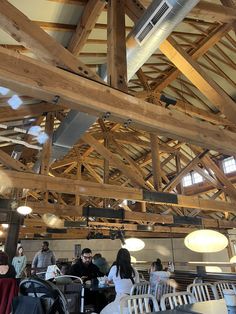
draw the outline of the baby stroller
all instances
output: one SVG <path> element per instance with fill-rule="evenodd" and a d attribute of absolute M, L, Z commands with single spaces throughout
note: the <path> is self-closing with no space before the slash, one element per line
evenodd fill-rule
<path fill-rule="evenodd" d="M 16 314 L 20 314 L 28 312 L 36 314 L 69 314 L 67 302 L 64 296 L 57 286 L 52 283 L 48 281 L 45 281 L 39 278 L 35 278 L 31 277 L 21 281 L 19 288 L 19 296 L 14 299 L 13 304 L 13 309 L 12 313 Z"/>

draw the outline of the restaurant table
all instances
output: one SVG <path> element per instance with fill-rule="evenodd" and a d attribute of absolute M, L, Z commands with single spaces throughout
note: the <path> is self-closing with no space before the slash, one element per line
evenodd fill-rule
<path fill-rule="evenodd" d="M 91 291 L 97 291 L 110 290 L 114 290 L 115 287 L 114 284 L 108 284 L 100 285 L 97 283 L 95 284 L 84 284 L 84 288 L 89 289 Z"/>
<path fill-rule="evenodd" d="M 173 310 L 169 310 L 157 312 L 153 312 L 149 314 L 181 314 L 179 313 L 186 314 L 236 314 L 236 307 L 227 307 L 223 298 L 219 300 L 215 300 L 202 302 L 198 302 L 194 304 L 183 305 L 179 306 Z"/>

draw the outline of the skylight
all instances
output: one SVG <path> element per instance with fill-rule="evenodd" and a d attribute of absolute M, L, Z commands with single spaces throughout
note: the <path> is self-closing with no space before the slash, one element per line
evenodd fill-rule
<path fill-rule="evenodd" d="M 182 183 L 183 181 L 183 186 L 185 187 L 190 186 L 197 183 L 203 182 L 203 177 L 199 174 L 196 172 L 192 172 L 190 173 L 184 177 L 183 178 Z"/>
<path fill-rule="evenodd" d="M 223 169 L 225 173 L 230 173 L 236 171 L 236 161 L 234 157 L 233 156 L 228 158 L 227 158 L 222 161 Z"/>

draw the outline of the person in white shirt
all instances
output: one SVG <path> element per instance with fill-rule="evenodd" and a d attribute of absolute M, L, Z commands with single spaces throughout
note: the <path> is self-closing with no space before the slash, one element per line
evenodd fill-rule
<path fill-rule="evenodd" d="M 139 282 L 139 275 L 137 271 L 131 264 L 131 260 L 129 250 L 123 248 L 118 251 L 116 261 L 111 268 L 109 272 L 108 277 L 109 282 L 113 282 L 115 286 L 116 296 L 115 300 L 107 305 L 99 314 L 120 314 L 120 308 L 119 304 L 120 300 L 123 296 L 129 295 L 132 285 Z"/>

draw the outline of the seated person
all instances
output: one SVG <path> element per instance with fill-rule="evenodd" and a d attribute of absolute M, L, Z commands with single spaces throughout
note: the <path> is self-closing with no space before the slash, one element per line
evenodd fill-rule
<path fill-rule="evenodd" d="M 97 280 L 97 277 L 99 277 L 103 276 L 98 267 L 92 263 L 92 251 L 88 248 L 84 248 L 82 251 L 81 256 L 76 262 L 76 263 L 71 266 L 70 273 L 68 274 L 79 277 L 85 282 L 89 280 Z M 85 305 L 92 304 L 94 305 L 94 308 L 95 312 L 99 312 L 103 308 L 106 303 L 106 302 L 105 298 L 103 294 L 98 292 L 99 291 L 91 291 L 87 288 L 85 288 Z"/>
<path fill-rule="evenodd" d="M 160 259 L 159 258 L 151 264 L 150 275 L 150 282 L 151 294 L 153 294 L 154 296 L 156 284 L 164 281 L 168 281 L 168 280 L 170 276 L 170 272 L 166 271 L 163 271 L 163 266 Z"/>
<path fill-rule="evenodd" d="M 108 280 L 113 282 L 115 285 L 116 297 L 114 301 L 110 303 L 102 310 L 100 314 L 120 314 L 120 309 L 119 304 L 122 297 L 130 293 L 131 288 L 133 284 L 139 282 L 139 275 L 136 269 L 132 267 L 131 263 L 131 259 L 129 251 L 127 249 L 121 248 L 118 252 L 117 256 L 116 261 L 111 268 L 108 275 Z"/>
<path fill-rule="evenodd" d="M 109 267 L 110 268 L 108 263 L 104 257 L 99 253 L 98 253 L 93 256 L 93 264 L 97 266 L 99 268 L 100 272 L 104 274 L 105 275 L 107 275 L 109 271 Z"/>
<path fill-rule="evenodd" d="M 8 255 L 4 252 L 0 252 L 0 278 L 14 278 L 16 277 L 16 273 L 15 269 L 13 265 L 9 264 L 9 260 Z"/>
<path fill-rule="evenodd" d="M 95 279 L 95 278 L 103 276 L 98 267 L 92 263 L 92 251 L 88 248 L 84 248 L 82 251 L 81 256 L 76 262 L 76 263 L 71 266 L 70 273 L 68 274 L 80 277 L 85 282 L 88 280 Z"/>

